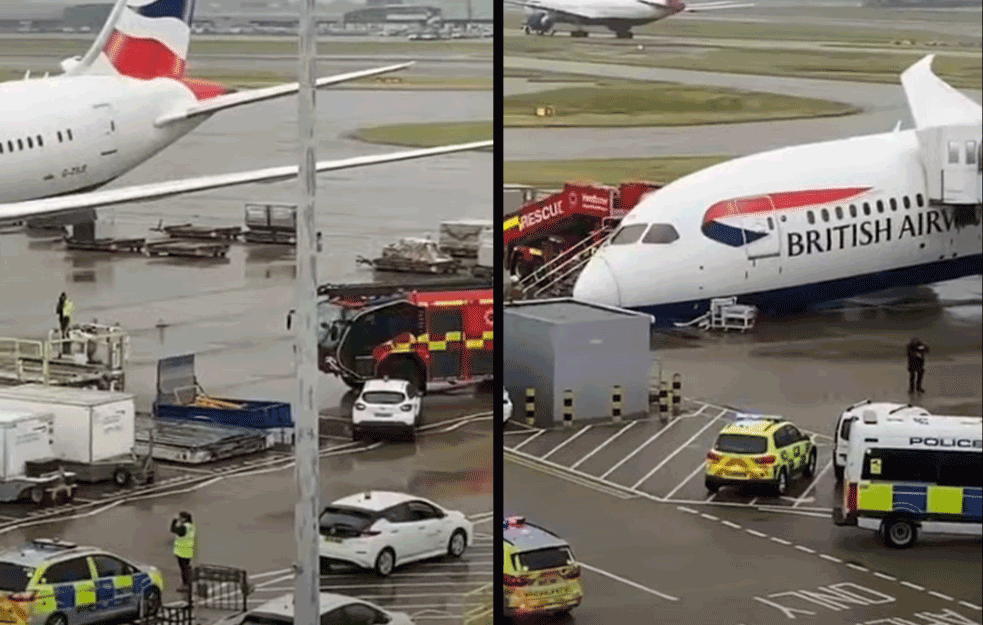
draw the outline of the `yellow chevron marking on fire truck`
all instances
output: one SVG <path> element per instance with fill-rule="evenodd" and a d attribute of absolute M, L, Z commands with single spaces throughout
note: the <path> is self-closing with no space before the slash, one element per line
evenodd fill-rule
<path fill-rule="evenodd" d="M 518 216 L 509 219 L 504 222 L 504 230 L 508 230 L 514 228 L 518 226 L 520 222 Z"/>
<path fill-rule="evenodd" d="M 431 351 L 444 351 L 447 349 L 447 345 L 446 341 L 432 341 L 428 343 L 428 349 Z"/>
<path fill-rule="evenodd" d="M 445 341 L 459 341 L 463 338 L 461 332 L 450 332 L 445 334 Z"/>
<path fill-rule="evenodd" d="M 462 306 L 468 303 L 464 300 L 456 300 L 452 301 L 441 301 L 433 302 L 433 305 L 444 306 Z"/>
<path fill-rule="evenodd" d="M 482 334 L 482 338 L 485 340 L 492 340 L 494 332 L 492 331 L 486 331 Z"/>
<path fill-rule="evenodd" d="M 469 349 L 480 349 L 484 347 L 484 339 L 468 339 L 466 342 L 466 347 Z"/>
<path fill-rule="evenodd" d="M 479 303 L 484 305 L 485 304 L 492 304 L 494 303 L 494 299 L 481 299 L 483 300 L 479 300 Z"/>

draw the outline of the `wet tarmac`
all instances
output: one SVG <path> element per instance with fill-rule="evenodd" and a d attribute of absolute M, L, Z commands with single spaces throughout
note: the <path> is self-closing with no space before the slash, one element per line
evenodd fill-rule
<path fill-rule="evenodd" d="M 567 538 L 584 564 L 585 601 L 565 623 L 648 623 L 646 615 L 657 609 L 662 623 L 780 623 L 792 618 L 834 624 L 904 622 L 872 619 L 905 618 L 915 623 L 918 613 L 949 614 L 950 622 L 979 623 L 981 600 L 980 539 L 923 534 L 914 548 L 899 553 L 882 546 L 873 532 L 833 526 L 830 513 L 840 496 L 831 469 L 831 441 L 836 418 L 847 406 L 864 399 L 920 404 L 936 414 L 983 415 L 983 334 L 979 302 L 942 308 L 927 289 L 913 289 L 902 299 L 859 298 L 838 310 L 763 321 L 748 335 L 705 334 L 683 338 L 677 333 L 653 335 L 653 382 L 682 375 L 682 415 L 619 422 L 583 421 L 568 429 L 542 430 L 521 424 L 521 416 L 505 428 L 504 507 Z M 719 431 L 737 411 L 784 416 L 815 436 L 819 453 L 815 477 L 793 480 L 786 496 L 778 497 L 761 488 L 723 489 L 712 495 L 703 485 L 704 456 Z M 923 395 L 908 396 L 904 346 L 913 334 L 931 346 Z M 835 599 L 837 590 L 855 590 L 872 601 Z M 809 592 L 832 592 L 833 602 L 811 601 Z"/>

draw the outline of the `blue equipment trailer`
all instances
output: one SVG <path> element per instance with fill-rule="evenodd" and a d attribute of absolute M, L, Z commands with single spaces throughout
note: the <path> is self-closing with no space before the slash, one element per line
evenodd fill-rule
<path fill-rule="evenodd" d="M 291 443 L 293 423 L 290 403 L 280 402 L 221 398 L 208 396 L 198 383 L 195 371 L 194 354 L 161 359 L 158 363 L 157 396 L 153 407 L 155 417 L 210 422 L 261 430 L 277 435 L 277 442 Z M 194 405 L 199 397 L 238 405 L 239 408 L 219 408 Z"/>

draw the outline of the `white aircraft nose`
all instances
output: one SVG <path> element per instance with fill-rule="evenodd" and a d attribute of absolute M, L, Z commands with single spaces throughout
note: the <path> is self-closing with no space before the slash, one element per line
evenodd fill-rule
<path fill-rule="evenodd" d="M 621 306 L 620 289 L 614 274 L 609 265 L 602 255 L 598 254 L 589 261 L 577 279 L 573 291 L 573 298 L 589 302 L 617 307 Z"/>

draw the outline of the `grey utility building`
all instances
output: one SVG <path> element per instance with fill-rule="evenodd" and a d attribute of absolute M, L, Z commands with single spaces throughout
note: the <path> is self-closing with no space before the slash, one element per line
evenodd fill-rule
<path fill-rule="evenodd" d="M 570 389 L 573 399 L 573 420 L 605 418 L 612 415 L 614 387 L 620 386 L 622 416 L 631 417 L 648 413 L 649 381 L 652 359 L 650 351 L 650 329 L 654 320 L 651 316 L 623 309 L 563 298 L 509 303 L 504 307 L 504 385 L 513 401 L 513 419 L 524 420 L 526 413 L 526 388 L 535 388 L 535 424 L 539 427 L 551 427 L 564 421 L 564 391 Z"/>

